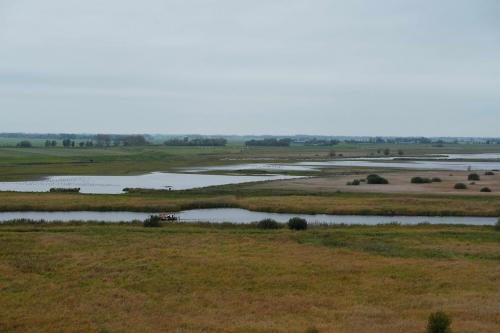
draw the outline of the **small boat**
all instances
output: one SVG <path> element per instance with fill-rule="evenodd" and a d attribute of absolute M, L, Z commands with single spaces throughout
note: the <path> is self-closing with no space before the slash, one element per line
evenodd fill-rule
<path fill-rule="evenodd" d="M 177 221 L 180 219 L 173 213 L 160 213 L 159 216 L 161 221 Z"/>

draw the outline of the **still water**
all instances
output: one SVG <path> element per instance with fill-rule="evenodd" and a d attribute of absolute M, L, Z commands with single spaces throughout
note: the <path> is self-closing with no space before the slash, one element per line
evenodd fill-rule
<path fill-rule="evenodd" d="M 400 157 L 377 157 L 359 158 L 339 159 L 328 161 L 309 161 L 293 163 L 254 163 L 218 166 L 199 168 L 188 171 L 197 172 L 215 170 L 225 171 L 248 170 L 262 170 L 278 172 L 281 171 L 315 171 L 322 168 L 335 167 L 360 167 L 383 168 L 391 168 L 421 170 L 445 170 L 456 171 L 477 170 L 500 170 L 500 154 L 496 153 L 487 153 L 483 154 L 459 154 L 437 155 L 431 155 L 423 157 L 412 157 L 408 158 Z"/>
<path fill-rule="evenodd" d="M 34 181 L 6 182 L 0 182 L 0 191 L 31 192 L 46 192 L 53 188 L 81 188 L 80 193 L 105 194 L 118 194 L 123 193 L 124 188 L 166 189 L 181 190 L 212 186 L 262 181 L 286 179 L 297 178 L 292 176 L 280 175 L 251 176 L 211 175 L 188 174 L 176 173 L 158 173 L 160 172 L 142 175 L 126 176 L 56 176 Z"/>
<path fill-rule="evenodd" d="M 273 213 L 257 212 L 234 208 L 223 208 L 219 209 L 199 209 L 183 211 L 176 213 L 181 222 L 197 222 L 199 221 L 217 223 L 230 222 L 244 224 L 261 220 L 266 218 L 270 218 L 280 222 L 286 222 L 293 217 L 301 217 L 306 219 L 310 223 L 343 224 L 358 224 L 373 225 L 385 223 L 398 222 L 404 224 L 415 224 L 427 222 L 431 224 L 454 224 L 477 225 L 492 225 L 496 223 L 496 218 L 479 217 L 434 217 L 412 216 L 383 216 L 333 215 L 319 214 L 315 215 L 301 214 Z M 104 212 L 82 211 L 75 211 L 73 212 L 0 212 L 0 222 L 18 219 L 24 219 L 67 222 L 72 221 L 93 221 L 116 222 L 128 222 L 146 219 L 151 213 L 125 212 Z"/>

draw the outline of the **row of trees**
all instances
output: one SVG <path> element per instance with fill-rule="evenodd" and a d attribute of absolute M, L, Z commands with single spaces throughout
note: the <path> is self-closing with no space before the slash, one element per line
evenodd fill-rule
<path fill-rule="evenodd" d="M 88 148 L 96 146 L 97 147 L 122 146 L 142 146 L 150 144 L 143 135 L 123 135 L 119 136 L 103 135 L 98 135 L 93 138 L 83 141 L 77 141 L 73 139 L 69 138 L 64 138 L 61 143 L 62 146 L 66 148 L 80 147 L 81 148 L 86 147 Z M 30 148 L 33 146 L 30 140 L 23 140 L 18 143 L 16 147 L 26 148 Z M 58 147 L 58 140 L 46 140 L 44 144 L 46 148 L 53 147 Z"/>
<path fill-rule="evenodd" d="M 254 146 L 273 147 L 288 147 L 292 143 L 292 139 L 288 138 L 279 139 L 273 138 L 265 138 L 267 139 L 259 140 L 254 140 L 246 141 L 245 144 L 247 146 Z"/>
<path fill-rule="evenodd" d="M 339 140 L 332 140 L 334 139 L 328 140 L 320 140 L 316 138 L 315 138 L 308 140 L 304 141 L 304 145 L 315 146 L 330 146 L 339 144 Z"/>
<path fill-rule="evenodd" d="M 190 139 L 189 137 L 185 137 L 182 139 L 171 139 L 164 142 L 165 146 L 224 146 L 227 144 L 227 140 L 223 138 L 196 138 Z"/>
<path fill-rule="evenodd" d="M 149 144 L 149 143 L 144 135 L 117 135 L 99 134 L 95 136 L 96 147 L 122 146 L 143 146 Z"/>

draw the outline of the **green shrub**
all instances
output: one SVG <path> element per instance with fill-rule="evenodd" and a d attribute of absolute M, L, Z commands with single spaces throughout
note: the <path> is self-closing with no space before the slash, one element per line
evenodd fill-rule
<path fill-rule="evenodd" d="M 50 188 L 49 192 L 54 193 L 78 193 L 80 192 L 80 188 Z"/>
<path fill-rule="evenodd" d="M 319 333 L 319 331 L 316 327 L 312 326 L 314 327 L 309 327 L 306 331 L 306 333 Z"/>
<path fill-rule="evenodd" d="M 486 172 L 485 173 L 486 176 L 491 176 L 495 175 L 495 173 L 491 171 L 488 171 Z"/>
<path fill-rule="evenodd" d="M 431 180 L 431 182 L 442 182 L 441 178 L 437 177 L 433 177 Z"/>
<path fill-rule="evenodd" d="M 414 177 L 411 179 L 411 183 L 416 184 L 418 184 L 431 183 L 431 179 L 427 178 L 419 177 Z"/>
<path fill-rule="evenodd" d="M 494 226 L 495 230 L 500 231 L 500 218 L 498 218 L 498 219 Z"/>
<path fill-rule="evenodd" d="M 380 176 L 375 174 L 372 174 L 367 177 L 367 183 L 370 184 L 389 184 L 388 180 Z"/>
<path fill-rule="evenodd" d="M 143 224 L 144 227 L 161 227 L 161 219 L 159 216 L 155 215 L 152 215 L 144 221 Z"/>
<path fill-rule="evenodd" d="M 451 320 L 449 316 L 445 313 L 441 311 L 437 311 L 439 312 L 432 313 L 429 317 L 427 327 L 427 333 L 451 333 Z"/>
<path fill-rule="evenodd" d="M 31 148 L 32 146 L 31 142 L 26 140 L 22 141 L 17 144 L 17 147 L 26 148 Z"/>
<path fill-rule="evenodd" d="M 358 186 L 360 185 L 360 181 L 356 179 L 351 182 L 347 182 L 347 185 L 352 186 Z"/>
<path fill-rule="evenodd" d="M 468 175 L 468 180 L 471 181 L 478 181 L 480 180 L 480 176 L 476 173 L 473 173 Z"/>
<path fill-rule="evenodd" d="M 461 190 L 467 189 L 467 185 L 466 185 L 463 183 L 457 183 L 456 185 L 455 183 L 454 189 Z"/>
<path fill-rule="evenodd" d="M 281 228 L 281 225 L 276 221 L 272 219 L 263 219 L 257 223 L 257 228 L 262 229 L 277 229 Z"/>
<path fill-rule="evenodd" d="M 484 187 L 480 189 L 480 192 L 486 192 L 484 193 L 488 192 L 486 193 L 492 192 L 490 188 L 488 187 Z"/>
<path fill-rule="evenodd" d="M 297 217 L 293 217 L 295 218 L 291 218 L 288 222 L 288 228 L 292 230 L 306 230 L 308 226 L 307 222 L 305 219 Z"/>

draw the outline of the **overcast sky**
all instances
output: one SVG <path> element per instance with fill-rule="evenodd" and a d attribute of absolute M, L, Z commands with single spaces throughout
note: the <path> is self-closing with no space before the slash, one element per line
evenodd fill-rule
<path fill-rule="evenodd" d="M 0 131 L 67 132 L 247 134 L 406 135 L 440 136 L 500 136 L 500 0 L 142 0 L 0 0 Z"/>

